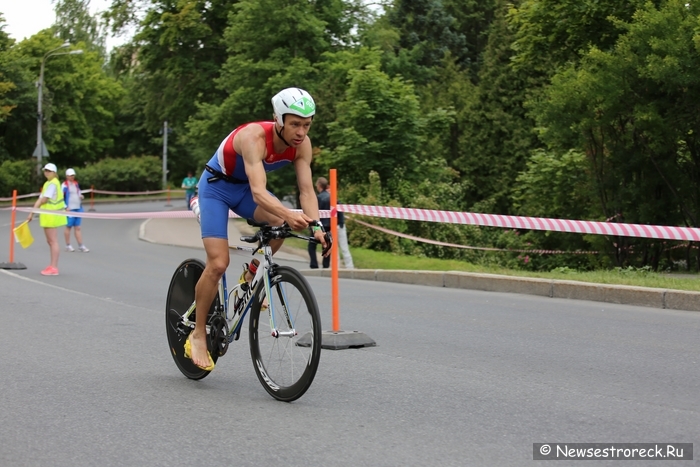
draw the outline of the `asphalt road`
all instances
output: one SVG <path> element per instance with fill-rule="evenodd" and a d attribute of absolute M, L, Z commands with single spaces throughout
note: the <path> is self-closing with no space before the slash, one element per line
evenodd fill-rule
<path fill-rule="evenodd" d="M 319 371 L 309 391 L 295 403 L 280 403 L 268 396 L 257 380 L 249 356 L 245 332 L 206 379 L 192 382 L 181 375 L 169 354 L 164 323 L 165 297 L 172 272 L 185 257 L 204 257 L 201 249 L 158 245 L 138 240 L 139 220 L 85 220 L 83 230 L 90 253 L 61 253 L 59 277 L 43 277 L 38 272 L 48 264 L 48 250 L 37 222 L 31 226 L 37 243 L 27 250 L 16 250 L 15 260 L 28 266 L 24 271 L 0 271 L 0 353 L 0 466 L 206 466 L 210 465 L 369 466 L 515 466 L 543 464 L 532 460 L 533 442 L 700 442 L 699 365 L 700 313 L 518 295 L 341 279 L 341 330 L 361 330 L 378 342 L 377 347 L 323 352 Z M 330 279 L 309 277 L 322 310 L 325 330 L 330 328 Z M 102 212 L 150 211 L 163 209 L 162 202 L 98 206 Z M 0 210 L 0 261 L 7 261 L 9 212 Z M 237 276 L 245 257 L 234 254 L 231 265 Z M 658 465 L 639 460 L 634 465 Z M 698 460 L 678 463 L 698 466 Z"/>

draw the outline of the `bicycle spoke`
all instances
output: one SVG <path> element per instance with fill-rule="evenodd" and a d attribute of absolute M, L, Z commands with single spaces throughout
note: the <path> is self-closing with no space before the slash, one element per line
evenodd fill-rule
<path fill-rule="evenodd" d="M 293 400 L 301 395 L 308 388 L 315 373 L 320 355 L 320 343 L 315 342 L 320 332 L 320 321 L 318 317 L 317 306 L 308 286 L 299 273 L 289 268 L 280 268 L 282 272 L 278 272 L 270 288 L 271 294 L 267 298 L 268 306 L 266 310 L 260 311 L 260 305 L 256 303 L 257 321 L 251 317 L 251 349 L 259 378 L 274 397 L 283 400 Z M 312 337 L 312 345 L 297 345 L 302 336 Z M 273 328 L 273 321 L 278 328 Z"/>

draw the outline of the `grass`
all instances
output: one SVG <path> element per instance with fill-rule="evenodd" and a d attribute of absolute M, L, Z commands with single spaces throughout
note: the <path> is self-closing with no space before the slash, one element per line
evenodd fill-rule
<path fill-rule="evenodd" d="M 625 269 L 590 271 L 558 270 L 547 272 L 537 272 L 507 269 L 499 267 L 479 265 L 456 260 L 447 260 L 432 258 L 405 256 L 384 252 L 380 252 L 354 247 L 351 251 L 355 267 L 359 269 L 408 270 L 445 271 L 457 271 L 550 279 L 579 281 L 592 283 L 636 286 L 679 290 L 700 291 L 700 275 L 680 275 L 656 273 L 647 270 L 631 269 Z"/>
<path fill-rule="evenodd" d="M 463 261 L 398 255 L 386 252 L 381 252 L 360 248 L 351 248 L 355 269 L 403 270 L 456 271 L 526 277 L 531 277 L 555 280 L 568 280 L 602 284 L 621 285 L 694 291 L 700 291 L 700 275 L 655 273 L 647 270 L 633 269 L 624 269 L 589 271 L 577 271 L 570 269 L 563 269 L 546 272 L 538 272 L 508 269 L 500 267 L 474 264 Z M 307 248 L 307 242 L 292 238 L 285 240 L 284 248 L 290 248 L 301 250 L 300 254 L 306 254 Z M 240 230 L 253 229 L 243 223 Z"/>

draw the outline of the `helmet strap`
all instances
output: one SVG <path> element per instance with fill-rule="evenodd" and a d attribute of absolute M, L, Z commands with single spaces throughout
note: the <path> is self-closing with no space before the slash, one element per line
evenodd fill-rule
<path fill-rule="evenodd" d="M 278 137 L 289 147 L 291 147 L 291 145 L 285 140 L 280 131 L 280 129 L 279 131 L 276 124 L 275 126 L 275 130 Z M 283 125 L 280 127 L 283 128 Z M 283 116 L 282 118 L 284 118 Z"/>

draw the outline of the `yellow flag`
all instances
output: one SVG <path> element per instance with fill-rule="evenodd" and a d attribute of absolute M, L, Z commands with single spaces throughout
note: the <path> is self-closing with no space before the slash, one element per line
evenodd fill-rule
<path fill-rule="evenodd" d="M 14 229 L 14 232 L 16 241 L 20 243 L 23 248 L 28 248 L 32 244 L 34 240 L 30 230 L 28 221 L 25 221 Z"/>

